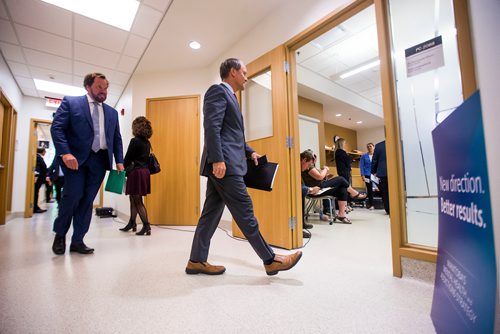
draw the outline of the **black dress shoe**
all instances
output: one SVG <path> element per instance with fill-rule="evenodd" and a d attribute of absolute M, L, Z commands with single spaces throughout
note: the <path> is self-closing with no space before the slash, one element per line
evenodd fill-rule
<path fill-rule="evenodd" d="M 303 223 L 303 229 L 311 229 L 315 226 L 313 224 L 307 223 Z"/>
<path fill-rule="evenodd" d="M 84 243 L 80 243 L 82 244 L 71 244 L 70 247 L 70 252 L 77 252 L 81 254 L 91 254 L 95 251 L 93 250 L 95 249 L 87 247 Z"/>
<path fill-rule="evenodd" d="M 65 244 L 65 236 L 60 236 L 56 235 L 54 239 L 53 245 L 52 248 L 53 252 L 57 255 L 63 255 L 65 252 L 66 245 Z"/>
<path fill-rule="evenodd" d="M 36 213 L 43 213 L 47 211 L 48 210 L 37 208 L 35 208 L 33 212 Z"/>

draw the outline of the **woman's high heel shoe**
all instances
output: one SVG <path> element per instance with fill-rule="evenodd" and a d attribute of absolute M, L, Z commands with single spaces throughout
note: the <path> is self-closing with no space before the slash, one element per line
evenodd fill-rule
<path fill-rule="evenodd" d="M 143 225 L 142 229 L 138 232 L 137 231 L 136 235 L 151 235 L 151 228 L 149 223 L 143 223 Z"/>
<path fill-rule="evenodd" d="M 136 233 L 137 227 L 135 220 L 134 222 L 129 222 L 124 228 L 120 228 L 121 231 L 126 232 L 130 231 L 131 229 L 134 233 L 135 231 Z"/>

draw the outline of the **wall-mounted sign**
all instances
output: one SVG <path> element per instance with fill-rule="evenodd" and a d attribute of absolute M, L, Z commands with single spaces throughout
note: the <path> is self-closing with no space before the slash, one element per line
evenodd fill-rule
<path fill-rule="evenodd" d="M 444 66 L 444 57 L 442 41 L 442 37 L 439 36 L 419 44 L 405 50 L 405 55 L 407 71 L 407 77 L 411 77 L 416 75 L 422 73 Z"/>
<path fill-rule="evenodd" d="M 434 129 L 432 133 L 434 145 L 438 183 L 439 229 L 438 240 L 438 252 L 434 293 L 431 315 L 437 333 L 494 333 L 497 278 L 493 225 L 483 125 L 479 92 L 476 92 Z"/>
<path fill-rule="evenodd" d="M 46 97 L 46 102 L 45 106 L 48 107 L 52 108 L 56 108 L 56 109 L 61 105 L 62 101 L 61 99 L 56 98 Z"/>

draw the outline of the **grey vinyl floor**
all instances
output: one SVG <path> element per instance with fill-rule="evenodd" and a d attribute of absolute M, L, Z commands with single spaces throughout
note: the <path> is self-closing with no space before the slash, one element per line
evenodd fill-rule
<path fill-rule="evenodd" d="M 117 231 L 124 223 L 118 219 L 95 217 L 84 242 L 96 249 L 94 255 L 82 255 L 68 252 L 63 256 L 55 256 L 51 250 L 53 238 L 51 227 L 56 211 L 56 204 L 47 204 L 49 211 L 29 219 L 17 218 L 0 227 L 0 333 L 309 333 L 435 333 L 430 316 L 433 285 L 426 282 L 407 278 L 400 279 L 392 277 L 389 219 L 383 212 L 357 209 L 349 215 L 353 225 L 329 224 L 313 219 L 312 238 L 302 250 L 305 254 L 295 268 L 272 277 L 266 276 L 262 263 L 247 242 L 230 238 L 224 229 L 218 229 L 213 238 L 209 262 L 226 265 L 227 271 L 223 276 L 186 275 L 184 271 L 193 235 L 191 226 L 172 229 L 153 227 L 151 236 L 143 237 Z M 276 253 L 290 253 L 286 250 L 276 249 Z"/>

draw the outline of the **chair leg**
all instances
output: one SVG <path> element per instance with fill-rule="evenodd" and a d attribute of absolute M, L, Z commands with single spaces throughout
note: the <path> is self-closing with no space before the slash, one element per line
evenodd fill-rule
<path fill-rule="evenodd" d="M 311 210 L 314 204 L 314 200 L 313 199 L 309 199 L 309 200 L 306 206 L 304 215 L 306 219 L 308 219 L 310 210 Z"/>
<path fill-rule="evenodd" d="M 330 198 L 328 200 L 330 203 L 330 208 L 329 208 L 331 220 L 330 220 L 329 224 L 332 225 L 336 218 L 333 214 L 332 212 L 332 208 L 333 206 L 333 211 L 335 211 L 335 206 L 334 208 L 335 202 L 335 201 Z"/>

